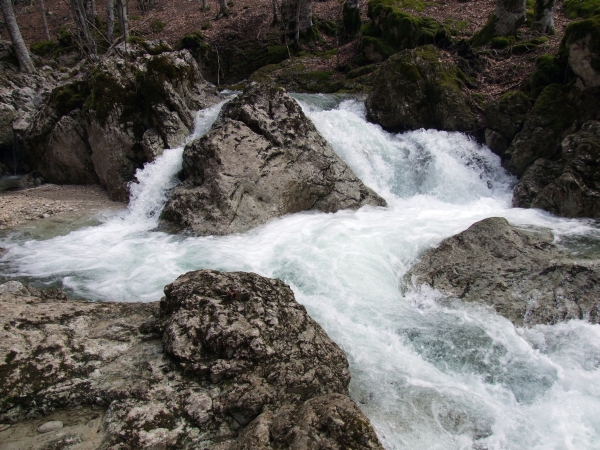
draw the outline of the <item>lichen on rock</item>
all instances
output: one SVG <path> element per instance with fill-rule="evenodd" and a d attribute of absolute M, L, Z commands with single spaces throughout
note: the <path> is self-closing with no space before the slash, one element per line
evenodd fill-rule
<path fill-rule="evenodd" d="M 352 171 L 337 155 L 304 114 L 301 108 L 283 89 L 253 83 L 241 95 L 224 106 L 220 116 L 206 136 L 187 144 L 183 157 L 183 182 L 176 187 L 162 213 L 162 219 L 200 235 L 221 235 L 246 231 L 271 219 L 286 214 L 309 210 L 333 212 L 343 209 L 357 209 L 364 205 L 385 206 L 385 201 L 360 181 Z"/>

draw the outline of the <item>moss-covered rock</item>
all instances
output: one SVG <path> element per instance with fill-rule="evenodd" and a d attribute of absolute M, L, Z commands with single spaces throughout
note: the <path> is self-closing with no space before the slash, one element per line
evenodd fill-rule
<path fill-rule="evenodd" d="M 580 89 L 584 89 L 593 87 L 600 86 L 600 14 L 591 18 L 571 23 L 566 30 L 560 48 L 560 56 L 563 61 L 568 61 L 569 66 L 578 78 L 577 84 Z"/>
<path fill-rule="evenodd" d="M 349 35 L 354 36 L 359 32 L 361 28 L 362 22 L 360 14 L 360 9 L 357 2 L 355 7 L 351 7 L 348 2 L 345 2 L 343 6 L 343 19 L 344 31 Z"/>
<path fill-rule="evenodd" d="M 524 86 L 524 91 L 532 98 L 537 98 L 542 91 L 548 86 L 552 84 L 566 84 L 570 78 L 570 73 L 567 64 L 557 57 L 553 55 L 541 55 L 536 61 L 536 68 L 527 80 Z"/>
<path fill-rule="evenodd" d="M 566 16 L 570 19 L 585 18 L 589 18 L 600 13 L 600 0 L 565 0 L 563 4 L 563 9 Z"/>
<path fill-rule="evenodd" d="M 386 59 L 393 53 L 406 49 L 410 49 L 429 44 L 433 44 L 440 47 L 445 47 L 451 43 L 452 37 L 448 28 L 443 24 L 429 17 L 416 17 L 398 7 L 407 6 L 402 2 L 398 3 L 393 0 L 370 0 L 368 6 L 368 16 L 373 22 L 361 28 L 361 47 L 362 53 L 366 59 L 372 62 L 378 62 Z"/>
<path fill-rule="evenodd" d="M 530 99 L 522 91 L 511 91 L 506 93 L 494 101 L 487 104 L 485 108 L 485 115 L 487 127 L 485 134 L 487 146 L 498 155 L 503 156 L 510 143 L 515 136 L 522 128 L 527 114 L 532 108 Z"/>
<path fill-rule="evenodd" d="M 526 3 L 522 0 L 505 0 L 496 4 L 496 7 L 483 28 L 473 36 L 471 42 L 473 46 L 481 46 L 490 43 L 495 37 L 504 36 L 509 36 L 514 35 L 517 29 L 527 20 L 526 7 Z"/>
<path fill-rule="evenodd" d="M 30 49 L 32 53 L 38 56 L 44 57 L 50 55 L 54 51 L 57 46 L 57 44 L 51 41 L 42 41 L 36 42 L 31 44 Z"/>
<path fill-rule="evenodd" d="M 373 80 L 373 88 L 366 102 L 369 119 L 389 129 L 400 130 L 409 130 L 423 128 L 431 128 L 452 131 L 475 132 L 479 127 L 479 120 L 472 110 L 472 103 L 463 90 L 464 74 L 453 65 L 440 61 L 438 50 L 433 46 L 426 46 L 411 50 L 406 50 L 393 56 L 382 65 Z"/>

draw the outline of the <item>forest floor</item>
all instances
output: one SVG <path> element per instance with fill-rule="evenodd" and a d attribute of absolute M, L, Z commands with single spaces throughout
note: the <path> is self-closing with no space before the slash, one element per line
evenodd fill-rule
<path fill-rule="evenodd" d="M 201 2 L 194 0 L 139 0 L 130 2 L 130 24 L 132 33 L 148 39 L 164 39 L 172 45 L 186 34 L 199 30 L 212 42 L 222 42 L 232 35 L 244 40 L 264 40 L 278 31 L 273 25 L 272 0 L 229 0 L 230 16 L 215 19 L 218 3 L 211 0 L 209 11 L 202 11 Z M 503 93 L 520 85 L 534 69 L 536 58 L 543 54 L 556 54 L 568 21 L 562 10 L 562 1 L 559 1 L 555 16 L 556 34 L 548 37 L 548 42 L 520 55 L 492 50 L 479 54 L 484 60 L 476 84 L 470 91 L 483 95 L 486 101 L 495 98 Z M 495 5 L 495 0 L 462 1 L 458 0 L 432 0 L 427 2 L 416 2 L 425 5 L 423 11 L 407 10 L 412 14 L 432 17 L 441 22 L 453 24 L 459 31 L 459 38 L 468 38 L 483 27 Z M 334 78 L 343 76 L 341 69 L 359 53 L 359 39 L 339 39 L 323 35 L 318 50 L 323 51 L 338 48 L 338 56 L 309 58 L 305 65 L 313 70 L 326 70 L 334 73 Z M 45 40 L 40 11 L 36 0 L 18 0 L 15 10 L 23 36 L 28 44 Z M 60 28 L 72 23 L 68 0 L 45 0 L 50 34 L 55 40 Z M 313 17 L 323 20 L 341 21 L 343 3 L 339 0 L 327 0 L 313 2 Z M 103 0 L 96 0 L 97 10 L 102 17 L 105 5 Z M 525 28 L 521 30 L 524 38 L 536 37 L 536 33 Z M 361 4 L 363 20 L 367 20 L 367 1 L 363 0 Z M 455 59 L 455 54 L 450 50 L 443 53 L 445 59 Z M 1 39 L 8 39 L 7 31 L 0 26 Z"/>

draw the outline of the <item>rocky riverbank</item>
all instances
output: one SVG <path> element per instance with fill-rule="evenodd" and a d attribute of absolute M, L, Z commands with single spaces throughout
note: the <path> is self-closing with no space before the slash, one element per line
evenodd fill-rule
<path fill-rule="evenodd" d="M 165 296 L 160 303 L 92 303 L 70 300 L 59 290 L 39 291 L 12 281 L 0 286 L 0 377 L 0 448 L 71 448 L 171 448 L 244 449 L 279 448 L 382 449 L 371 425 L 348 395 L 349 370 L 345 355 L 296 301 L 287 284 L 248 273 L 223 273 L 206 270 L 184 274 L 165 288 Z M 33 429 L 52 420 L 62 422 L 46 424 L 46 434 Z"/>

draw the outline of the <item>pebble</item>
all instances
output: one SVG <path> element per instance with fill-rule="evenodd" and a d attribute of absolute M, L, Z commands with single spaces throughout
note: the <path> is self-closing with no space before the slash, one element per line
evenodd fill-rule
<path fill-rule="evenodd" d="M 9 427 L 10 429 L 10 424 L 0 424 L 0 432 L 7 430 Z"/>
<path fill-rule="evenodd" d="M 50 421 L 40 425 L 36 430 L 40 433 L 45 433 L 54 431 L 62 428 L 63 426 L 63 422 L 61 421 Z"/>

